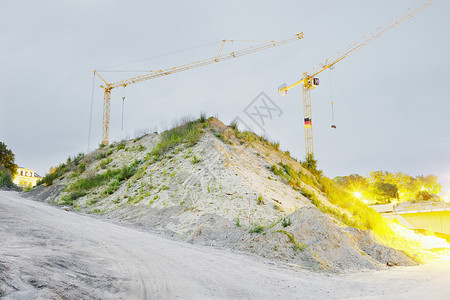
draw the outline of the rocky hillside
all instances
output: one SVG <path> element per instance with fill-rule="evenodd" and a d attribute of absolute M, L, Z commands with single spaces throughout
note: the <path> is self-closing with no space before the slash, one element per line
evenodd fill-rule
<path fill-rule="evenodd" d="M 102 147 L 86 155 L 81 154 L 68 160 L 45 177 L 42 184 L 28 193 L 29 197 L 62 206 L 66 209 L 95 214 L 118 221 L 137 225 L 149 230 L 156 230 L 183 241 L 234 249 L 316 270 L 341 271 L 369 268 L 384 268 L 388 265 L 415 265 L 417 261 L 403 252 L 387 246 L 396 243 L 386 243 L 387 239 L 369 229 L 375 229 L 375 222 L 382 223 L 381 217 L 362 203 L 349 205 L 339 199 L 339 190 L 333 191 L 331 180 L 321 178 L 306 169 L 296 160 L 279 150 L 279 145 L 248 132 L 240 132 L 235 124 L 227 126 L 215 118 L 201 118 L 183 124 L 160 134 L 149 134 L 133 140 L 123 141 Z"/>

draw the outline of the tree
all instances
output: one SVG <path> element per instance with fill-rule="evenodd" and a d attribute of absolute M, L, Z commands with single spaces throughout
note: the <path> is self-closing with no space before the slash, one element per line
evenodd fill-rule
<path fill-rule="evenodd" d="M 317 179 L 321 178 L 323 173 L 322 170 L 318 170 L 317 167 L 317 160 L 314 159 L 314 155 L 312 154 L 308 154 L 304 162 L 301 162 L 301 165 L 310 172 L 317 177 Z"/>
<path fill-rule="evenodd" d="M 369 184 L 366 178 L 357 174 L 352 174 L 347 176 L 342 177 L 341 181 L 341 185 L 343 185 L 348 190 L 353 192 L 357 191 L 361 192 L 369 188 Z"/>
<path fill-rule="evenodd" d="M 420 190 L 422 191 L 417 192 L 416 197 L 417 200 L 425 201 L 432 200 L 434 199 L 434 195 L 424 190 Z"/>
<path fill-rule="evenodd" d="M 384 204 L 391 203 L 393 199 L 397 199 L 399 198 L 397 186 L 396 185 L 384 182 L 378 182 L 373 186 L 372 193 L 377 202 Z"/>
<path fill-rule="evenodd" d="M 424 175 L 420 175 L 416 177 L 419 187 L 418 187 L 421 191 L 425 190 L 430 193 L 438 194 L 440 193 L 442 189 L 442 185 L 437 181 L 438 177 L 434 175 L 422 176 Z"/>
<path fill-rule="evenodd" d="M 17 169 L 17 165 L 15 163 L 15 156 L 13 152 L 9 149 L 8 149 L 6 144 L 2 142 L 0 142 L 0 163 L 3 167 L 5 169 L 12 175 L 16 174 Z"/>

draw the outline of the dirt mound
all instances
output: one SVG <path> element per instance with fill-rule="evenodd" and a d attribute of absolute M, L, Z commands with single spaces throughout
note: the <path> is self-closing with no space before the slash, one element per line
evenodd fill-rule
<path fill-rule="evenodd" d="M 228 127 L 218 120 L 211 117 L 208 121 L 194 121 L 159 135 L 154 134 L 100 148 L 85 156 L 79 156 L 69 161 L 57 171 L 63 174 L 49 187 L 42 185 L 30 192 L 30 196 L 41 201 L 56 202 L 82 212 L 98 214 L 108 218 L 136 225 L 149 230 L 157 230 L 177 239 L 189 242 L 230 248 L 318 270 L 337 271 L 382 268 L 389 262 L 397 265 L 409 265 L 414 264 L 403 253 L 381 245 L 371 236 L 363 231 L 352 231 L 335 217 L 340 214 L 338 207 L 331 208 L 339 214 L 329 215 L 316 208 L 306 194 L 312 195 L 328 206 L 332 206 L 318 189 L 313 176 L 288 154 L 280 151 L 277 145 L 248 132 L 239 132 L 236 128 Z M 295 186 L 289 184 L 287 179 L 274 173 L 274 166 L 280 166 L 300 176 Z"/>
<path fill-rule="evenodd" d="M 381 263 L 390 266 L 411 266 L 418 265 L 418 263 L 412 259 L 402 251 L 397 250 L 383 245 L 378 243 L 376 239 L 371 232 L 349 227 L 350 228 L 346 228 L 346 232 L 350 233 L 351 237 L 359 248 L 365 253 Z"/>
<path fill-rule="evenodd" d="M 335 223 L 332 218 L 322 213 L 314 207 L 302 207 L 286 217 L 284 222 L 279 222 L 265 235 L 254 235 L 243 239 L 238 248 L 242 250 L 248 249 L 250 252 L 271 258 L 281 258 L 296 264 L 317 270 L 339 271 L 352 270 L 358 270 L 362 268 L 375 269 L 380 269 L 385 267 L 388 261 L 396 265 L 415 265 L 414 261 L 401 252 L 379 244 L 376 240 L 371 237 L 369 232 L 355 229 L 351 234 L 345 229 Z M 355 238 L 357 233 L 360 239 Z"/>
<path fill-rule="evenodd" d="M 49 202 L 57 197 L 65 187 L 65 185 L 57 184 L 52 185 L 47 187 L 43 184 L 36 187 L 29 192 L 24 193 L 20 194 L 24 197 L 33 199 L 38 201 L 45 202 Z"/>

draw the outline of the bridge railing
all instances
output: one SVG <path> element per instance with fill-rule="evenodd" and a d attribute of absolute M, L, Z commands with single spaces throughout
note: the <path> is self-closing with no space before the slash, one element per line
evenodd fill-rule
<path fill-rule="evenodd" d="M 449 204 L 445 202 L 427 202 L 423 203 L 419 202 L 417 203 L 405 204 L 403 203 L 399 205 L 395 205 L 394 208 L 394 212 L 399 213 L 407 213 L 424 212 L 441 211 L 450 210 L 450 204 Z"/>

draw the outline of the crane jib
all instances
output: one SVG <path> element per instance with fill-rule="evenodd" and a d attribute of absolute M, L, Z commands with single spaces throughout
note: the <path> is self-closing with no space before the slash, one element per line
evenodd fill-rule
<path fill-rule="evenodd" d="M 111 90 L 118 87 L 125 87 L 132 84 L 158 78 L 188 70 L 205 66 L 215 63 L 232 59 L 249 54 L 296 41 L 303 39 L 303 31 L 287 39 L 276 41 L 269 41 L 244 49 L 231 52 L 225 55 L 221 55 L 225 41 L 221 46 L 218 54 L 214 57 L 163 70 L 154 71 L 147 74 L 116 82 L 108 83 L 105 79 L 101 77 L 97 71 L 93 71 L 105 84 L 104 86 L 100 86 L 104 89 L 103 130 L 102 128 L 102 142 L 105 146 L 109 144 L 109 134 L 110 112 Z"/>

